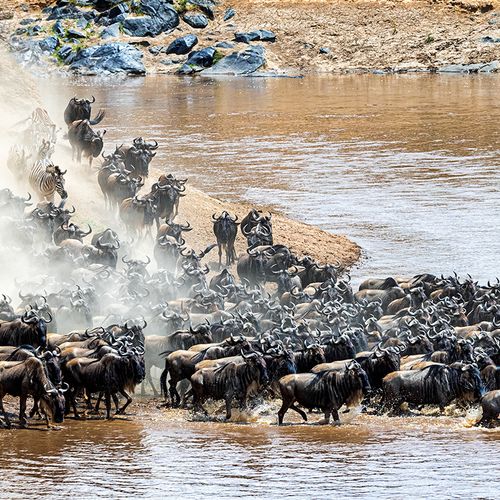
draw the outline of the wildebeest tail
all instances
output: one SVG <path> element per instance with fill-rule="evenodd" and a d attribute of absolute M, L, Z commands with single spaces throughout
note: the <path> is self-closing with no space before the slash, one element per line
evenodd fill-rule
<path fill-rule="evenodd" d="M 92 125 L 96 125 L 100 123 L 103 119 L 104 118 L 106 113 L 102 108 L 94 118 L 90 120 L 90 124 Z"/>

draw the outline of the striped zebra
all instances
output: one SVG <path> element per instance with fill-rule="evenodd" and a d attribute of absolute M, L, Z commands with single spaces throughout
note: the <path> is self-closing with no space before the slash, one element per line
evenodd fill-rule
<path fill-rule="evenodd" d="M 52 161 L 47 158 L 43 158 L 36 161 L 32 167 L 29 176 L 29 183 L 34 193 L 37 194 L 40 200 L 45 200 L 49 202 L 53 202 L 55 193 L 57 192 L 61 199 L 60 207 L 64 206 L 67 198 L 67 193 L 64 187 L 65 181 L 64 176 L 67 171 L 61 171 L 60 167 L 54 165 Z"/>

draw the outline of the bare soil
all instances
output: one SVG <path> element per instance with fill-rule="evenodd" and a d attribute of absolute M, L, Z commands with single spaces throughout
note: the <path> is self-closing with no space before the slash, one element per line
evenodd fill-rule
<path fill-rule="evenodd" d="M 143 40 L 123 38 L 138 43 L 145 42 L 155 46 L 166 47 L 175 37 L 195 32 L 200 41 L 197 49 L 225 40 L 232 41 L 235 32 L 263 29 L 272 30 L 277 36 L 276 43 L 263 43 L 267 51 L 267 70 L 287 73 L 338 72 L 368 71 L 388 69 L 392 71 L 431 70 L 450 64 L 488 63 L 500 59 L 500 43 L 484 41 L 485 37 L 500 39 L 499 0 L 260 0 L 220 0 L 216 17 L 205 30 L 194 30 L 183 21 L 173 33 Z M 16 18 L 31 16 L 42 7 L 52 3 L 43 0 L 13 1 L 0 0 L 0 18 L 12 15 Z M 144 61 L 148 72 L 170 73 L 176 70 L 180 64 L 163 64 L 165 60 L 183 60 L 179 56 L 153 55 L 145 48 Z M 236 9 L 237 15 L 226 23 L 222 19 L 223 11 L 230 6 Z M 223 55 L 235 49 L 218 49 Z M 97 37 L 84 42 L 89 44 L 98 42 Z M 246 44 L 236 44 L 236 49 L 243 49 Z M 326 49 L 326 54 L 319 50 Z"/>

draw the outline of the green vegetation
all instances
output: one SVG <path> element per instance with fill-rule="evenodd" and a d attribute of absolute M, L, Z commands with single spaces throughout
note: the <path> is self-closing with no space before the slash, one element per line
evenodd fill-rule
<path fill-rule="evenodd" d="M 429 44 L 435 41 L 434 37 L 430 34 L 428 34 L 424 42 L 425 44 Z"/>

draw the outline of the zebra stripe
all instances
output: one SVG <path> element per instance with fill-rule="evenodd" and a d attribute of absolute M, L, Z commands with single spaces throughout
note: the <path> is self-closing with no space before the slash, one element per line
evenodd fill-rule
<path fill-rule="evenodd" d="M 38 194 L 40 198 L 44 198 L 49 201 L 53 201 L 54 193 L 57 192 L 62 198 L 64 191 L 64 185 L 61 178 L 53 173 L 47 172 L 47 168 L 51 166 L 54 167 L 53 163 L 48 157 L 35 162 L 29 174 L 29 183 L 33 190 Z"/>

